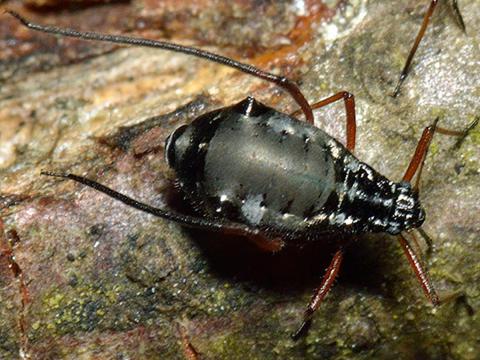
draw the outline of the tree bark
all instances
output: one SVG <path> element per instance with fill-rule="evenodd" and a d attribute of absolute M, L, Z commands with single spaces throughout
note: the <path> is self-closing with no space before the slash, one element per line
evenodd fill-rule
<path fill-rule="evenodd" d="M 427 302 L 395 239 L 386 235 L 362 236 L 349 248 L 336 285 L 316 313 L 309 334 L 295 343 L 289 336 L 299 324 L 311 294 L 321 278 L 335 248 L 314 244 L 273 254 L 262 252 L 246 240 L 203 231 L 193 231 L 124 206 L 76 183 L 40 176 L 40 169 L 68 171 L 91 178 L 154 206 L 188 207 L 171 192 L 172 176 L 163 160 L 163 140 L 177 127 L 208 111 L 240 101 L 248 95 L 287 113 L 297 109 L 292 99 L 279 88 L 231 69 L 187 56 L 148 49 L 122 47 L 54 37 L 31 32 L 6 15 L 0 15 L 0 117 L 1 215 L 7 230 L 15 228 L 21 241 L 12 245 L 14 257 L 23 274 L 15 277 L 5 252 L 0 263 L 0 359 L 46 359 L 186 359 L 194 348 L 201 359 L 477 359 L 480 343 L 480 307 L 479 144 L 478 125 L 462 142 L 436 134 L 424 169 L 420 196 L 428 215 L 424 228 L 434 239 L 433 253 L 425 258 L 433 283 L 443 297 L 460 291 L 464 294 L 434 310 Z M 38 22 L 113 33 L 117 32 L 196 45 L 287 76 L 298 82 L 311 103 L 343 90 L 355 93 L 358 125 L 356 155 L 393 180 L 400 180 L 424 127 L 439 117 L 441 127 L 463 130 L 479 115 L 480 53 L 480 8 L 476 0 L 460 1 L 468 33 L 461 33 L 447 1 L 439 5 L 398 98 L 390 97 L 429 1 L 293 1 L 261 2 L 169 1 L 139 0 L 92 7 L 72 7 L 40 12 L 14 1 L 1 2 L 0 9 L 11 8 Z M 342 103 L 315 112 L 317 125 L 343 142 L 346 115 Z M 21 279 L 28 290 L 28 302 L 22 307 Z"/>

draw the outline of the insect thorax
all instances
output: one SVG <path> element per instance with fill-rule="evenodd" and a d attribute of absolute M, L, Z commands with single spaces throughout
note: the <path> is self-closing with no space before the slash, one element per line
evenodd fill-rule
<path fill-rule="evenodd" d="M 349 233 L 386 232 L 392 234 L 397 234 L 404 230 L 421 226 L 425 219 L 425 214 L 420 204 L 417 192 L 411 188 L 410 183 L 404 182 L 396 183 L 389 180 L 366 164 L 361 162 L 350 154 L 346 154 L 341 160 L 342 164 L 337 164 L 336 170 L 339 175 L 336 190 L 332 195 L 333 210 L 324 221 L 344 227 Z M 323 216 L 319 215 L 318 221 Z"/>

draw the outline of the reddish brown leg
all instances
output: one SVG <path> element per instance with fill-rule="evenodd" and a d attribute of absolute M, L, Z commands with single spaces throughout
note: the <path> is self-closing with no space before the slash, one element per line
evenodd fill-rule
<path fill-rule="evenodd" d="M 347 139 L 346 144 L 347 149 L 353 152 L 355 147 L 356 133 L 355 103 L 354 95 L 346 91 L 342 91 L 322 100 L 311 105 L 312 110 L 320 108 L 328 105 L 332 103 L 343 99 L 345 104 L 347 125 L 346 123 L 346 135 Z M 295 116 L 301 113 L 301 110 L 298 110 L 290 115 Z"/>
<path fill-rule="evenodd" d="M 397 97 L 400 92 L 401 87 L 408 74 L 413 58 L 424 35 L 434 11 L 437 5 L 438 0 L 431 0 L 429 7 L 425 15 L 420 29 L 417 35 L 413 45 L 410 51 L 396 87 L 392 96 Z M 457 22 L 463 32 L 466 32 L 465 25 L 456 0 L 453 0 L 452 3 L 453 10 L 456 17 Z"/>
<path fill-rule="evenodd" d="M 417 182 L 414 187 L 418 188 L 418 183 L 420 176 L 421 170 L 423 167 L 424 160 L 426 156 L 427 152 L 435 131 L 438 118 L 437 118 L 432 125 L 425 128 L 419 141 L 416 148 L 415 152 L 405 173 L 402 180 L 407 182 L 411 182 L 411 180 L 419 168 L 420 167 L 419 175 L 417 178 Z"/>
<path fill-rule="evenodd" d="M 426 271 L 424 270 L 420 261 L 404 236 L 401 234 L 397 237 L 414 272 L 421 285 L 425 295 L 434 306 L 438 306 L 440 303 L 439 297 L 434 289 Z"/>
<path fill-rule="evenodd" d="M 416 229 L 422 237 L 427 245 L 427 253 L 431 253 L 433 246 L 433 240 L 421 227 Z"/>
<path fill-rule="evenodd" d="M 342 247 L 335 254 L 323 278 L 320 286 L 316 289 L 308 306 L 304 314 L 303 322 L 298 329 L 292 336 L 294 340 L 298 339 L 304 331 L 305 328 L 309 326 L 312 317 L 314 313 L 318 308 L 325 297 L 327 295 L 333 284 L 333 283 L 337 276 L 344 256 L 344 251 Z"/>
<path fill-rule="evenodd" d="M 246 235 L 247 239 L 248 239 L 253 243 L 261 250 L 267 252 L 277 252 L 281 250 L 285 244 L 283 240 L 280 238 L 275 238 L 271 239 L 265 236 L 258 234 L 260 235 Z"/>
<path fill-rule="evenodd" d="M 421 256 L 422 254 L 422 248 L 417 238 L 414 233 L 415 232 L 408 231 L 403 234 L 404 236 L 408 235 L 413 242 L 414 247 L 416 252 L 418 256 Z"/>
<path fill-rule="evenodd" d="M 432 125 L 425 128 L 419 141 L 416 148 L 415 152 L 405 173 L 402 180 L 410 183 L 414 175 L 418 172 L 417 179 L 414 187 L 418 190 L 419 182 L 424 163 L 428 150 L 430 144 L 432 139 L 435 132 L 445 135 L 452 136 L 464 137 L 466 133 L 470 130 L 470 126 L 466 131 L 456 131 L 448 129 L 437 127 L 438 117 Z"/>
<path fill-rule="evenodd" d="M 439 0 L 431 0 L 430 5 L 424 17 L 423 22 L 415 40 L 413 46 L 410 51 L 396 87 L 392 96 L 395 97 L 400 93 L 400 89 L 404 81 L 408 74 L 409 68 L 410 70 L 411 63 L 419 45 L 425 33 L 427 27 L 430 21 L 432 15 Z"/>
<path fill-rule="evenodd" d="M 243 229 L 229 228 L 228 226 L 221 232 L 227 235 L 236 235 L 245 237 L 254 244 L 261 250 L 268 252 L 277 252 L 281 250 L 285 244 L 283 240 L 279 237 L 274 238 L 270 238 L 266 236 L 259 232 L 249 231 L 251 232 L 244 231 Z"/>
<path fill-rule="evenodd" d="M 417 172 L 417 177 L 414 188 L 418 189 L 422 170 L 428 150 L 430 144 L 434 134 L 437 132 L 444 135 L 461 137 L 463 139 L 468 134 L 471 129 L 477 125 L 479 119 L 475 119 L 473 123 L 464 131 L 458 131 L 437 127 L 438 117 L 432 125 L 425 128 L 416 148 L 415 152 L 403 177 L 403 181 L 411 182 L 413 177 Z M 420 262 L 408 242 L 403 235 L 399 235 L 398 239 L 408 259 L 411 266 L 414 270 L 417 277 L 420 282 L 426 296 L 431 301 L 433 305 L 438 305 L 440 301 L 426 273 L 423 269 Z M 432 240 L 422 228 L 416 229 L 425 240 L 428 246 L 428 251 L 430 251 L 432 246 Z M 418 241 L 413 232 L 408 234 L 412 236 L 418 248 L 419 246 Z"/>
<path fill-rule="evenodd" d="M 9 269 L 10 269 L 14 277 L 18 282 L 21 305 L 18 321 L 18 325 L 21 339 L 21 347 L 20 351 L 27 355 L 28 339 L 26 334 L 27 328 L 26 330 L 27 325 L 25 315 L 28 304 L 30 302 L 28 289 L 26 285 L 23 273 L 21 268 L 15 260 L 14 247 L 19 241 L 18 235 L 15 230 L 11 230 L 5 235 L 3 222 L 0 218 L 0 256 L 5 257 L 7 261 Z"/>
<path fill-rule="evenodd" d="M 177 323 L 177 330 L 179 333 L 181 338 L 184 355 L 186 360 L 200 360 L 200 358 L 199 354 L 193 346 L 190 341 L 187 334 L 187 330 L 182 325 Z"/>

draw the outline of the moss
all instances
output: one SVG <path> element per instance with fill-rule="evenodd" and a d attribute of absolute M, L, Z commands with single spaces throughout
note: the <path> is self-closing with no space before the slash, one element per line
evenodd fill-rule
<path fill-rule="evenodd" d="M 32 326 L 31 338 L 36 338 L 45 336 L 45 331 L 59 335 L 70 333 L 80 330 L 88 331 L 98 327 L 99 323 L 105 320 L 108 323 L 112 323 L 111 318 L 116 316 L 110 311 L 118 302 L 118 298 L 122 291 L 122 287 L 118 284 L 112 285 L 103 285 L 91 283 L 85 283 L 76 287 L 74 291 L 55 287 L 46 292 L 43 298 L 43 307 L 40 309 L 35 309 L 41 317 L 42 321 L 36 321 Z"/>
<path fill-rule="evenodd" d="M 468 136 L 468 140 L 474 142 L 472 143 L 480 147 L 480 123 L 479 123 L 469 132 Z"/>

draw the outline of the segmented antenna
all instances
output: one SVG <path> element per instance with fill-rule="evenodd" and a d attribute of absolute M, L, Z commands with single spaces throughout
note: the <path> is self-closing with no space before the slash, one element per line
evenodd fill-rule
<path fill-rule="evenodd" d="M 273 83 L 281 87 L 289 93 L 301 108 L 308 122 L 314 124 L 314 119 L 312 109 L 296 83 L 285 77 L 279 76 L 259 69 L 251 65 L 239 62 L 230 58 L 210 52 L 196 48 L 163 41 L 117 35 L 104 34 L 87 31 L 80 31 L 72 29 L 40 25 L 31 22 L 14 11 L 6 10 L 5 12 L 19 20 L 23 25 L 32 30 L 69 37 L 78 38 L 85 40 L 108 42 L 119 44 L 154 48 L 172 51 L 189 55 L 204 59 L 224 65 Z"/>

